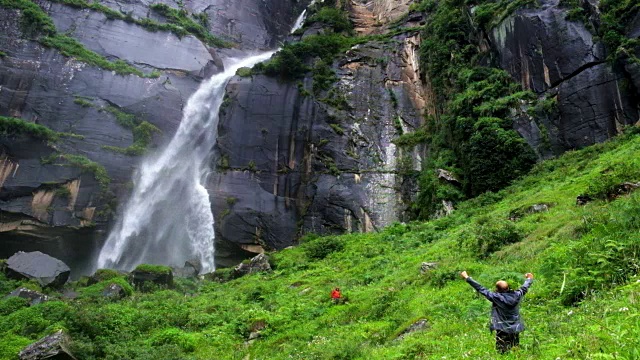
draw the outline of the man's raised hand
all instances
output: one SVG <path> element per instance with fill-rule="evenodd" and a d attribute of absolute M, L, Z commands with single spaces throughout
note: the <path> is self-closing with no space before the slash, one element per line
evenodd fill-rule
<path fill-rule="evenodd" d="M 460 275 L 463 279 L 467 279 L 469 276 L 466 271 L 462 271 L 460 274 Z"/>
<path fill-rule="evenodd" d="M 527 279 L 533 279 L 534 277 L 535 276 L 531 273 L 526 273 L 525 276 Z"/>

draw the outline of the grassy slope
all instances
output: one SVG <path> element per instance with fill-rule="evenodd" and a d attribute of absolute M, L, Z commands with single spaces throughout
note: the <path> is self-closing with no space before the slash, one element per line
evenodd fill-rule
<path fill-rule="evenodd" d="M 179 291 L 161 291 L 145 294 L 138 293 L 120 302 L 105 302 L 95 295 L 104 284 L 84 289 L 80 301 L 53 302 L 25 309 L 0 301 L 0 358 L 14 359 L 16 349 L 58 328 L 67 328 L 75 341 L 73 348 L 79 358 L 196 359 L 376 359 L 495 358 L 492 335 L 486 329 L 490 305 L 456 276 L 464 269 L 486 286 L 500 278 L 519 279 L 527 270 L 536 273 L 536 280 L 523 304 L 522 313 L 528 326 L 520 349 L 501 359 L 572 359 L 599 358 L 634 359 L 640 357 L 640 328 L 637 303 L 640 290 L 637 273 L 640 219 L 640 192 L 611 202 L 595 201 L 583 207 L 575 206 L 575 197 L 614 175 L 638 182 L 633 171 L 617 169 L 640 169 L 640 137 L 630 135 L 542 163 L 530 174 L 502 192 L 466 202 L 450 217 L 425 223 L 397 224 L 375 234 L 357 234 L 317 239 L 273 255 L 277 270 L 269 274 L 252 275 L 223 284 L 212 282 L 197 284 L 182 281 Z M 514 224 L 523 237 L 522 241 L 504 247 L 484 258 L 474 247 L 480 222 L 502 226 L 511 212 L 543 202 L 553 204 L 548 212 L 526 215 Z M 430 328 L 395 342 L 395 336 L 418 318 L 427 318 Z M 308 254 L 321 254 L 323 247 L 314 247 L 320 240 L 343 248 L 320 260 L 309 260 Z M 331 305 L 328 294 L 333 286 L 340 286 L 348 299 L 347 305 Z M 266 324 L 260 338 L 247 347 L 244 343 L 253 325 Z M 439 261 L 439 268 L 421 276 L 419 269 L 421 261 Z M 569 305 L 587 286 L 598 291 L 588 292 L 583 302 Z M 16 284 L 0 280 L 0 291 L 10 291 Z"/>

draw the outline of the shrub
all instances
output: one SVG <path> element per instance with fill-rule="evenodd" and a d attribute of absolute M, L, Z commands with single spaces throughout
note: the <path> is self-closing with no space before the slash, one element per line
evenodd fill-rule
<path fill-rule="evenodd" d="M 0 300 L 0 316 L 8 315 L 24 307 L 28 306 L 29 302 L 28 300 L 20 297 L 7 297 L 7 298 Z"/>
<path fill-rule="evenodd" d="M 106 288 L 112 284 L 116 284 L 120 286 L 124 289 L 126 295 L 129 296 L 133 294 L 133 288 L 123 277 L 119 276 L 120 277 L 115 277 L 101 281 L 95 284 L 79 290 L 80 298 L 93 299 L 104 299 L 103 292 Z"/>
<path fill-rule="evenodd" d="M 0 360 L 13 360 L 17 358 L 17 354 L 25 347 L 34 341 L 25 337 L 12 334 L 8 333 L 9 334 L 2 334 L 2 341 L 0 341 Z"/>
<path fill-rule="evenodd" d="M 336 32 L 351 31 L 353 27 L 350 21 L 346 12 L 337 8 L 333 7 L 326 6 L 321 8 L 306 21 L 307 23 L 316 22 L 320 22 L 332 28 Z"/>
<path fill-rule="evenodd" d="M 627 162 L 622 162 L 620 163 L 612 164 L 600 172 L 591 182 L 587 188 L 584 195 L 585 195 L 593 199 L 600 199 L 604 200 L 608 199 L 612 199 L 619 195 L 617 190 L 619 189 L 621 184 L 628 182 L 634 183 L 640 181 L 640 168 Z"/>
<path fill-rule="evenodd" d="M 158 346 L 170 344 L 176 345 L 184 351 L 187 352 L 191 352 L 195 351 L 197 342 L 196 337 L 192 334 L 186 333 L 180 329 L 174 328 L 169 328 L 161 331 L 151 336 L 151 344 L 154 346 Z"/>
<path fill-rule="evenodd" d="M 323 259 L 332 253 L 344 250 L 344 244 L 342 240 L 337 237 L 328 236 L 326 237 L 321 237 L 313 240 L 302 245 L 305 253 L 309 259 L 313 259 L 318 260 Z"/>
<path fill-rule="evenodd" d="M 605 289 L 624 283 L 632 276 L 640 272 L 640 209 L 640 201 L 637 194 L 627 201 L 616 203 L 614 207 L 600 216 L 585 220 L 585 234 L 565 248 L 555 250 L 554 256 L 549 259 L 549 268 L 556 269 L 555 273 L 566 273 L 566 283 L 560 297 L 564 305 L 572 305 L 582 300 L 590 294 Z"/>
<path fill-rule="evenodd" d="M 50 141 L 56 141 L 60 138 L 58 133 L 44 126 L 31 122 L 20 119 L 8 117 L 0 116 L 0 134 L 11 135 L 28 135 L 41 140 Z"/>
<path fill-rule="evenodd" d="M 241 77 L 251 77 L 253 74 L 253 70 L 250 68 L 246 67 L 242 67 L 237 70 L 236 75 L 240 76 Z"/>
<path fill-rule="evenodd" d="M 483 216 L 477 220 L 475 228 L 473 232 L 475 236 L 472 241 L 471 248 L 480 258 L 485 258 L 494 252 L 499 250 L 504 246 L 518 242 L 523 239 L 523 235 L 513 222 L 505 219 Z"/>

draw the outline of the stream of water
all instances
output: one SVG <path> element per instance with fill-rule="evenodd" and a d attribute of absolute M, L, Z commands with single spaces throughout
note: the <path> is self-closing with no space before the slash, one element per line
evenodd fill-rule
<path fill-rule="evenodd" d="M 141 263 L 164 264 L 180 266 L 187 260 L 193 259 L 199 261 L 202 267 L 202 274 L 215 270 L 214 255 L 214 220 L 208 193 L 203 184 L 208 173 L 210 155 L 216 141 L 219 109 L 222 103 L 227 82 L 240 67 L 250 67 L 271 57 L 274 52 L 267 52 L 226 63 L 224 72 L 213 76 L 202 84 L 198 90 L 189 98 L 177 133 L 163 151 L 146 159 L 141 165 L 135 177 L 133 191 L 123 211 L 100 252 L 97 264 L 98 268 L 113 268 L 129 270 Z"/>
<path fill-rule="evenodd" d="M 210 170 L 209 163 L 211 153 L 217 138 L 218 116 L 228 80 L 242 67 L 250 67 L 271 57 L 276 50 L 230 61 L 225 66 L 225 71 L 212 77 L 203 83 L 187 102 L 178 131 L 163 151 L 144 160 L 135 177 L 132 194 L 109 235 L 98 257 L 97 267 L 130 270 L 142 263 L 182 266 L 186 260 L 199 261 L 202 274 L 215 270 L 214 253 L 214 220 L 208 193 L 204 185 L 207 174 Z M 296 31 L 303 26 L 306 10 L 297 19 L 291 31 Z"/>

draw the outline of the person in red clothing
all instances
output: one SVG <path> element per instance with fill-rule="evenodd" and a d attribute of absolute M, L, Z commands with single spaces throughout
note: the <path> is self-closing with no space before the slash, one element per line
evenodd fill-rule
<path fill-rule="evenodd" d="M 331 293 L 331 298 L 333 303 L 336 304 L 340 303 L 341 301 L 342 296 L 339 288 L 337 286 Z"/>

